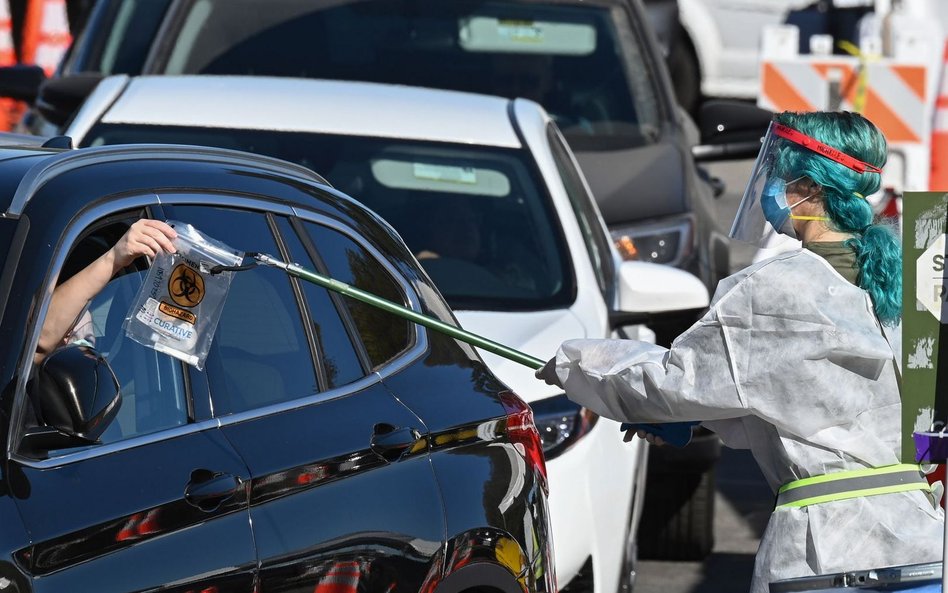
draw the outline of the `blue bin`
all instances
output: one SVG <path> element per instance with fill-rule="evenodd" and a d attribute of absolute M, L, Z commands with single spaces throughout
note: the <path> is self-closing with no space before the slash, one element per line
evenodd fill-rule
<path fill-rule="evenodd" d="M 845 589 L 852 591 L 869 591 L 887 592 L 896 591 L 918 593 L 942 593 L 942 562 L 917 564 L 845 572 L 776 581 L 770 584 L 770 593 L 845 593 Z"/>

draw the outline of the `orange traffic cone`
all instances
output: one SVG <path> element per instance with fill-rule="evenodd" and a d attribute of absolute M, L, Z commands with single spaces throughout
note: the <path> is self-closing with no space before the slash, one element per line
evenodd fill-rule
<path fill-rule="evenodd" d="M 16 64 L 16 59 L 12 35 L 12 22 L 9 7 L 9 3 L 5 0 L 0 0 L 0 66 L 8 66 Z"/>
<path fill-rule="evenodd" d="M 24 25 L 22 50 L 23 62 L 35 64 L 43 68 L 48 77 L 53 74 L 71 42 L 65 0 L 29 0 Z"/>
<path fill-rule="evenodd" d="M 16 65 L 16 58 L 12 36 L 12 26 L 8 0 L 0 0 L 0 67 Z M 8 98 L 0 98 L 0 131 L 11 131 L 25 109 L 24 103 Z"/>
<path fill-rule="evenodd" d="M 948 191 L 948 43 L 946 43 L 943 59 L 943 66 L 940 75 L 940 84 L 938 96 L 936 100 L 934 118 L 932 127 L 929 190 L 936 191 Z"/>

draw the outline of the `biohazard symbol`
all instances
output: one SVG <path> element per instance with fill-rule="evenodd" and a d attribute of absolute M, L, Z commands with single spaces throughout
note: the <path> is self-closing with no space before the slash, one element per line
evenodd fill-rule
<path fill-rule="evenodd" d="M 172 273 L 169 280 L 168 288 L 171 299 L 178 305 L 184 307 L 192 307 L 196 306 L 203 300 L 205 293 L 205 288 L 204 281 L 200 274 L 190 267 L 184 264 L 179 264 Z"/>

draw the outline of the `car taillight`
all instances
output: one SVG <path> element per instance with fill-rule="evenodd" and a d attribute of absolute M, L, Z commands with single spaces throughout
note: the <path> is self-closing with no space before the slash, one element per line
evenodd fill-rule
<path fill-rule="evenodd" d="M 549 494 L 547 478 L 547 473 L 541 437 L 534 423 L 532 410 L 529 405 L 512 392 L 501 393 L 500 399 L 507 415 L 507 432 L 510 440 L 524 458 L 537 472 L 541 478 L 541 484 L 545 493 Z"/>

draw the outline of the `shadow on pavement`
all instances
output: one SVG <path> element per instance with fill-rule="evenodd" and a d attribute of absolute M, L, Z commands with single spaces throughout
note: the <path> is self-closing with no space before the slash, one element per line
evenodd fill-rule
<path fill-rule="evenodd" d="M 640 561 L 639 576 L 634 593 L 743 593 L 749 590 L 757 548 L 772 510 L 774 496 L 749 451 L 724 448 L 716 472 L 715 545 L 712 554 L 703 562 Z"/>
<path fill-rule="evenodd" d="M 689 593 L 719 593 L 728 592 L 733 593 L 749 591 L 754 564 L 754 554 L 726 553 L 714 553 L 704 562 L 703 577 L 699 583 L 691 589 Z"/>

